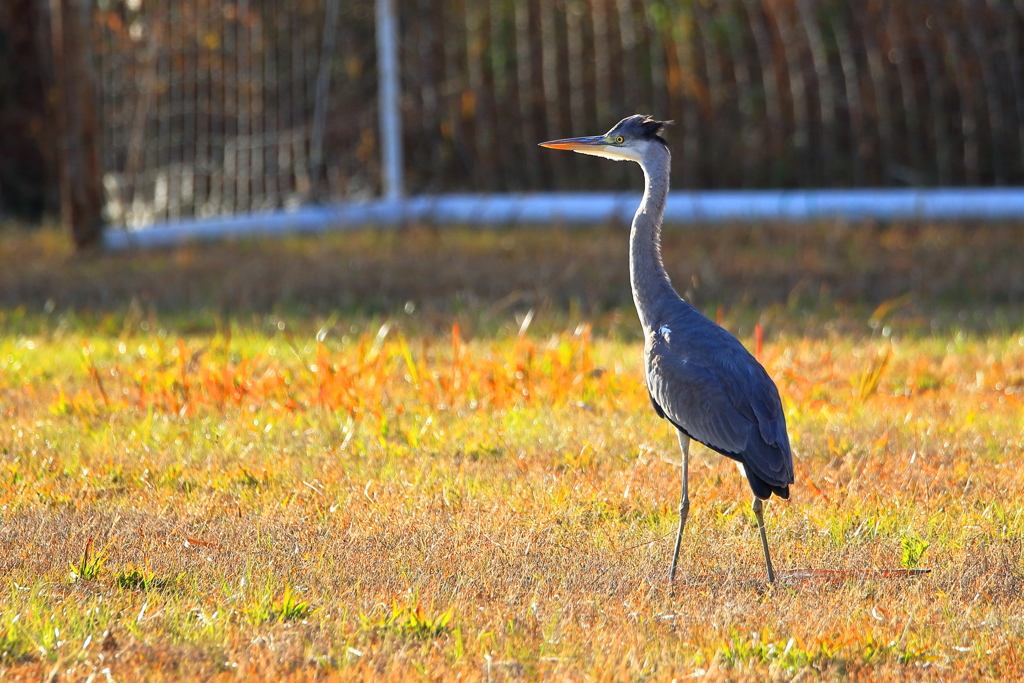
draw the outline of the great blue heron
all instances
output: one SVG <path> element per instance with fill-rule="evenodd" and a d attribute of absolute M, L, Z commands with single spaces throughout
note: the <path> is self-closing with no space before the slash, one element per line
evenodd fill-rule
<path fill-rule="evenodd" d="M 787 500 L 794 473 L 784 414 L 776 385 L 761 365 L 736 338 L 677 296 L 663 265 L 660 247 L 661 225 L 669 188 L 671 152 L 660 134 L 666 123 L 639 114 L 623 119 L 604 135 L 543 142 L 543 146 L 640 164 L 645 176 L 645 193 L 632 222 L 630 237 L 630 270 L 632 294 L 645 337 L 644 357 L 647 386 L 656 413 L 676 426 L 682 454 L 682 489 L 679 524 L 669 579 L 674 581 L 684 527 L 689 509 L 688 484 L 688 451 L 691 438 L 737 462 L 754 494 L 753 504 L 770 582 L 775 581 L 764 525 L 762 501 L 774 494 Z"/>

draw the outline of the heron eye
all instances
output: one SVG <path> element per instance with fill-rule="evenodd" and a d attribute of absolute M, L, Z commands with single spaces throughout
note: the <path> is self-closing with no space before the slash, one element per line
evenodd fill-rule
<path fill-rule="evenodd" d="M 617 144 L 621 144 L 624 142 L 624 138 L 622 136 L 618 136 L 614 139 Z"/>

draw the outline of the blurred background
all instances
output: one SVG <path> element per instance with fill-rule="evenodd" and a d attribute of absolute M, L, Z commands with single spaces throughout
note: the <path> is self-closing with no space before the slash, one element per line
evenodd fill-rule
<path fill-rule="evenodd" d="M 674 149 L 673 185 L 676 189 L 1013 187 L 1024 183 L 1024 0 L 393 0 L 405 194 L 561 190 L 638 190 L 642 180 L 635 167 L 539 150 L 538 140 L 603 132 L 623 116 L 638 111 L 677 121 L 667 134 Z M 377 19 L 382 0 L 5 0 L 0 6 L 0 212 L 3 226 L 62 222 L 79 246 L 96 244 L 103 227 L 126 228 L 370 200 L 383 194 Z M 53 236 L 33 240 L 0 230 L 0 300 L 7 305 L 119 308 L 138 297 L 162 308 L 271 309 L 282 303 L 323 310 L 362 305 L 388 311 L 425 298 L 446 310 L 472 304 L 526 307 L 545 301 L 605 310 L 629 304 L 623 222 L 609 221 L 582 236 L 475 236 L 423 227 L 413 236 L 324 240 L 273 246 L 189 246 L 175 256 L 106 256 L 98 261 L 70 261 L 71 248 Z M 690 300 L 755 308 L 804 301 L 856 301 L 872 306 L 907 293 L 941 307 L 1016 304 L 1024 297 L 1024 226 L 1020 221 L 923 223 L 828 220 L 809 226 L 763 223 L 668 231 L 664 245 L 670 272 Z"/>
<path fill-rule="evenodd" d="M 622 116 L 638 111 L 673 120 L 674 187 L 702 189 L 1018 185 L 1024 181 L 1024 2 L 1017 0 L 393 0 L 399 48 L 400 106 L 406 193 L 639 188 L 640 178 L 623 165 L 594 164 L 573 155 L 542 154 L 538 140 L 603 132 Z M 374 0 L 6 0 L 0 11 L 0 211 L 34 221 L 59 209 L 61 155 L 81 146 L 75 186 L 93 186 L 108 225 L 137 227 L 177 218 L 222 216 L 327 201 L 368 199 L 382 193 Z"/>

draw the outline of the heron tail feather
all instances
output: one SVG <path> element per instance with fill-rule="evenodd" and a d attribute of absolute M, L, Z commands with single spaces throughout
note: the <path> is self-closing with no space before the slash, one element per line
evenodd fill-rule
<path fill-rule="evenodd" d="M 750 470 L 750 468 L 746 468 L 747 477 L 752 490 L 755 496 L 760 499 L 765 500 L 769 499 L 773 494 L 785 500 L 789 500 L 789 486 L 778 486 L 770 484 L 762 479 Z"/>

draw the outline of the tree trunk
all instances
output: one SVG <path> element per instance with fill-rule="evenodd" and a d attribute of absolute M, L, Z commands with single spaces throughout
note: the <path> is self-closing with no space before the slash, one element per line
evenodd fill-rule
<path fill-rule="evenodd" d="M 75 245 L 80 250 L 98 246 L 102 237 L 103 223 L 102 215 L 103 197 L 100 156 L 100 132 L 96 102 L 96 83 L 93 69 L 89 9 L 91 4 L 85 0 L 49 0 L 55 94 L 55 118 L 59 134 L 58 156 L 61 214 L 65 229 L 70 230 Z"/>

